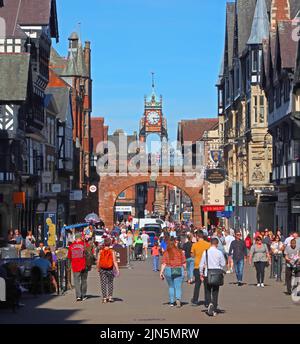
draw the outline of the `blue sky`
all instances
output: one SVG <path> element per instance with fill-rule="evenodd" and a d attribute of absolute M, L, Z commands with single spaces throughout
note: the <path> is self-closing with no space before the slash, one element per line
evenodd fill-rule
<path fill-rule="evenodd" d="M 67 39 L 71 32 L 78 29 L 78 23 L 81 23 L 81 41 L 90 40 L 92 49 L 93 105 L 93 116 L 104 116 L 111 132 L 118 128 L 122 128 L 129 133 L 139 129 L 139 121 L 143 113 L 144 105 L 144 95 L 151 93 L 151 71 L 155 72 L 157 93 L 163 95 L 164 105 L 164 113 L 167 118 L 169 135 L 172 140 L 176 139 L 178 120 L 205 117 L 215 117 L 217 113 L 215 82 L 219 71 L 224 40 L 225 16 L 225 0 L 85 0 L 57 0 L 60 32 L 60 42 L 56 47 L 62 55 L 66 55 L 68 44 Z"/>

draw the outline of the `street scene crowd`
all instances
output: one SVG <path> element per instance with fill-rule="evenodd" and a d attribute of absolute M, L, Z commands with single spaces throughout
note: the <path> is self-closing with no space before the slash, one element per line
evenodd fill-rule
<path fill-rule="evenodd" d="M 196 228 L 190 223 L 166 223 L 166 227 L 154 232 L 142 230 L 128 221 L 115 224 L 112 230 L 106 229 L 103 222 L 91 223 L 86 228 L 69 228 L 63 231 L 55 246 L 45 246 L 44 241 L 36 239 L 30 230 L 25 235 L 16 229 L 9 231 L 6 250 L 15 251 L 16 258 L 0 260 L 0 295 L 1 305 L 10 305 L 15 309 L 25 305 L 21 303 L 22 294 L 29 292 L 35 295 L 45 292 L 59 294 L 60 289 L 69 290 L 75 288 L 75 302 L 85 301 L 88 297 L 88 274 L 94 264 L 99 273 L 99 284 L 103 303 L 113 303 L 114 278 L 121 276 L 120 269 L 119 248 L 126 251 L 127 268 L 131 261 L 143 261 L 151 259 L 153 272 L 158 272 L 157 277 L 167 282 L 170 307 L 180 308 L 182 304 L 182 288 L 184 282 L 193 286 L 190 303 L 196 307 L 204 304 L 208 316 L 216 316 L 221 312 L 219 308 L 219 288 L 223 286 L 226 274 L 236 274 L 236 286 L 242 287 L 246 284 L 243 277 L 246 264 L 252 265 L 256 272 L 256 288 L 264 288 L 266 272 L 270 272 L 270 277 L 285 285 L 287 296 L 297 291 L 297 281 L 292 277 L 300 277 L 300 234 L 292 231 L 286 239 L 279 230 L 275 233 L 268 229 L 251 235 L 244 231 L 237 231 L 223 227 Z M 199 300 L 201 285 L 204 290 L 204 301 Z M 30 261 L 29 265 L 24 262 Z"/>

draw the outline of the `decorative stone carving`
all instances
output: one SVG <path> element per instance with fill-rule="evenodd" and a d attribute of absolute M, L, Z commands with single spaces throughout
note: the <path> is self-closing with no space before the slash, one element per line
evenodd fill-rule
<path fill-rule="evenodd" d="M 254 171 L 252 175 L 252 180 L 258 182 L 263 182 L 265 179 L 265 174 L 262 170 L 261 163 L 256 163 L 256 168 L 255 166 Z"/>

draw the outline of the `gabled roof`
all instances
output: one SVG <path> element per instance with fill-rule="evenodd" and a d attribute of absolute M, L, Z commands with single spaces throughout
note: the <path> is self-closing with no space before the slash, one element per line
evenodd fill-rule
<path fill-rule="evenodd" d="M 25 101 L 27 98 L 28 80 L 29 76 L 30 54 L 24 53 L 17 53 L 19 54 L 11 53 L 8 54 L 4 53 L 0 53 L 0 69 L 1 73 L 0 82 L 0 101 Z"/>
<path fill-rule="evenodd" d="M 253 19 L 251 33 L 248 41 L 247 44 L 251 45 L 255 45 L 262 44 L 264 40 L 268 38 L 270 30 L 269 29 L 270 26 L 266 3 L 265 0 L 257 0 L 254 17 Z"/>
<path fill-rule="evenodd" d="M 78 40 L 78 44 L 77 48 L 70 48 L 68 57 L 66 61 L 65 67 L 61 70 L 60 75 L 67 77 L 81 77 L 85 78 L 88 77 L 87 67 L 85 63 L 85 61 L 83 49 L 81 41 L 75 33 L 72 33 L 72 34 L 69 39 L 70 40 Z"/>
<path fill-rule="evenodd" d="M 239 56 L 241 56 L 246 47 L 246 45 L 250 36 L 254 14 L 256 6 L 256 0 L 236 0 L 237 21 L 238 39 L 238 52 Z"/>
<path fill-rule="evenodd" d="M 178 135 L 181 137 L 178 137 L 178 141 L 182 144 L 185 142 L 192 141 L 190 142 L 195 143 L 203 138 L 203 135 L 205 131 L 207 131 L 217 129 L 219 121 L 219 119 L 217 118 L 199 118 L 201 119 L 187 120 L 182 120 L 178 125 Z"/>
<path fill-rule="evenodd" d="M 233 51 L 234 39 L 235 19 L 235 3 L 227 3 L 226 8 L 226 24 L 225 45 L 225 52 L 224 57 L 225 67 L 227 63 L 229 67 L 229 69 L 232 65 Z"/>
<path fill-rule="evenodd" d="M 62 71 L 65 67 L 67 63 L 67 60 L 63 57 L 60 56 L 56 50 L 52 47 L 51 46 L 50 59 L 50 66 L 57 74 L 61 74 Z"/>
<path fill-rule="evenodd" d="M 55 101 L 55 103 L 57 107 L 57 117 L 61 122 L 65 122 L 67 120 L 68 110 L 70 103 L 70 92 L 69 88 L 65 87 L 66 88 L 60 87 L 47 87 L 45 94 L 48 96 L 52 96 Z"/>
<path fill-rule="evenodd" d="M 297 42 L 296 42 L 292 39 L 292 35 L 295 28 L 295 27 L 292 22 L 289 22 L 285 21 L 283 22 L 279 22 L 278 25 L 278 31 L 280 47 L 280 51 L 281 67 L 284 68 L 294 68 L 295 66 L 296 55 L 297 49 Z"/>
<path fill-rule="evenodd" d="M 4 2 L 4 6 L 0 8 L 0 17 L 4 18 L 7 26 L 6 30 L 9 37 L 20 37 L 21 34 L 18 27 L 21 25 L 38 25 L 45 26 L 50 25 L 51 37 L 58 39 L 59 35 L 58 32 L 58 28 L 56 6 L 56 0 L 9 0 Z"/>

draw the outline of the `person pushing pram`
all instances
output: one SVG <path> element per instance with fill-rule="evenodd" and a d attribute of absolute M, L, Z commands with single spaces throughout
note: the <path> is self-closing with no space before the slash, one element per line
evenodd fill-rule
<path fill-rule="evenodd" d="M 141 235 L 138 235 L 135 240 L 134 245 L 134 252 L 135 260 L 143 260 L 143 241 L 141 237 Z"/>

